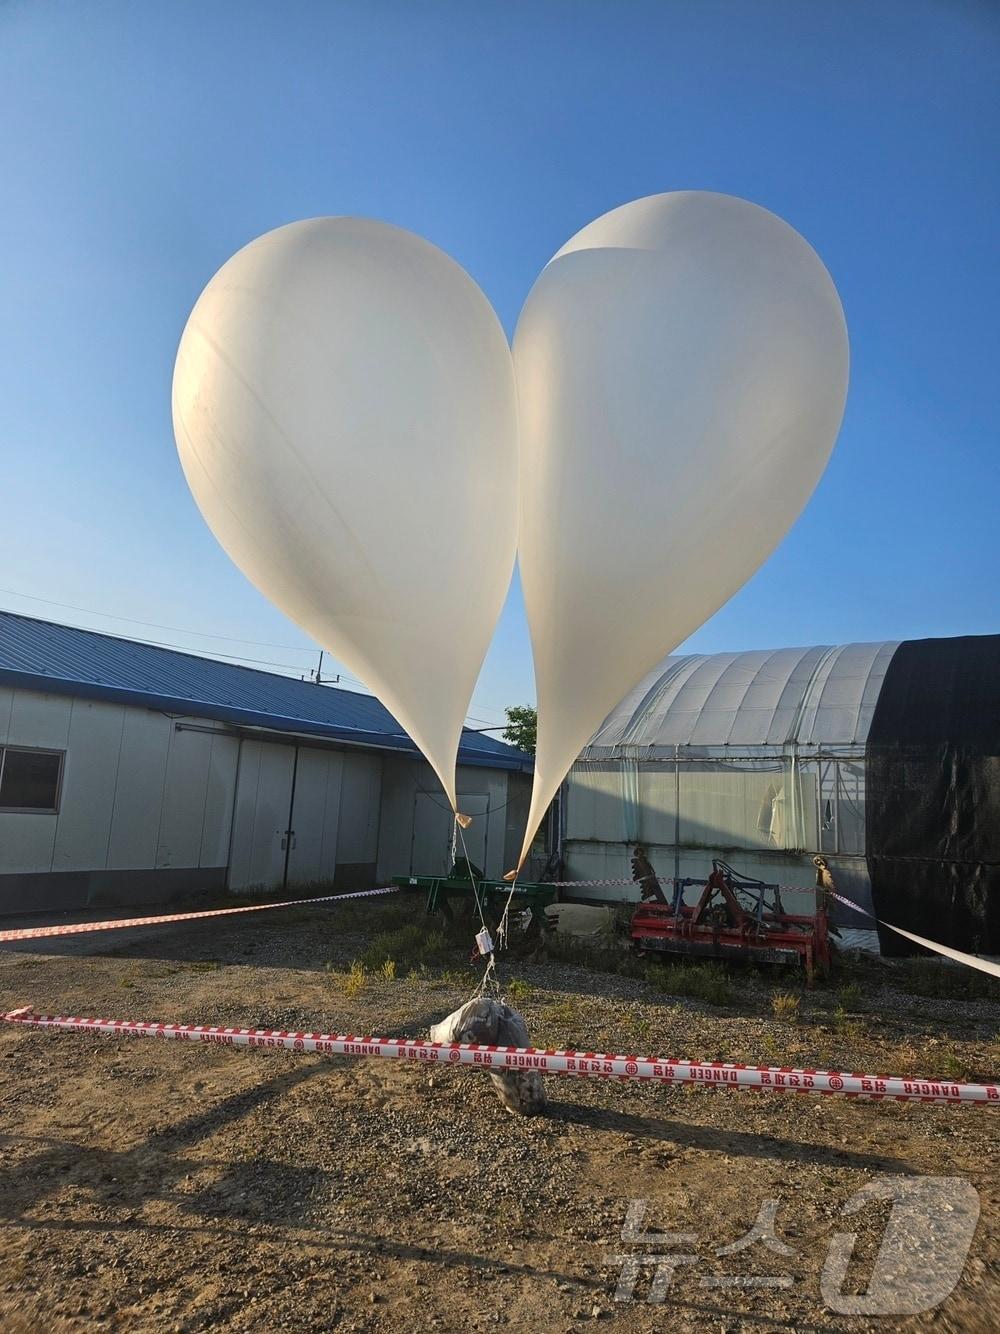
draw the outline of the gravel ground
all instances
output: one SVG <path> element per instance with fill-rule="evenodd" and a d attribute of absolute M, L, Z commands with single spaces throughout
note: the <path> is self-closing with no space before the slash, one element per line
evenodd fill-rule
<path fill-rule="evenodd" d="M 202 1331 L 539 1328 L 555 1330 L 921 1329 L 994 1330 L 1000 1292 L 997 1112 L 981 1110 L 573 1080 L 549 1080 L 550 1115 L 525 1121 L 505 1113 L 486 1080 L 472 1071 L 110 1038 L 0 1027 L 0 1130 L 4 1146 L 0 1200 L 0 1326 L 5 1331 Z M 400 905 L 308 909 L 1 949 L 0 1007 L 178 1021 L 417 1035 L 470 995 L 459 950 L 448 973 L 351 982 L 345 969 Z M 739 979 L 734 1004 L 724 1008 L 656 993 L 645 982 L 538 959 L 510 965 L 518 1006 L 538 1044 L 944 1077 L 997 1078 L 1000 1061 L 995 1003 L 910 997 L 896 989 L 891 969 L 870 970 L 863 986 L 846 993 L 802 992 L 797 1023 L 773 1018 L 770 979 Z M 864 1293 L 890 1209 L 878 1201 L 843 1219 L 842 1206 L 869 1181 L 901 1177 L 957 1177 L 979 1191 L 981 1218 L 958 1286 L 934 1311 L 910 1316 L 843 1315 L 836 1293 Z M 622 1255 L 689 1255 L 653 1303 L 653 1265 L 640 1264 L 632 1301 L 615 1301 Z M 829 1304 L 818 1278 L 834 1233 L 857 1233 L 853 1263 Z M 782 1252 L 760 1243 L 721 1257 L 715 1251 L 745 1235 L 770 1199 Z M 692 1234 L 674 1246 L 621 1234 L 631 1201 L 634 1219 L 653 1231 Z M 927 1228 L 917 1225 L 896 1269 L 927 1242 Z M 780 1280 L 785 1286 L 726 1286 L 731 1278 Z"/>

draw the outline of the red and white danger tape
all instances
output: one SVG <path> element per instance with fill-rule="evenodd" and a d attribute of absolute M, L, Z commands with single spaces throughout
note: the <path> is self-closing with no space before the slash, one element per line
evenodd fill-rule
<path fill-rule="evenodd" d="M 650 881 L 665 885 L 674 885 L 680 883 L 695 885 L 704 885 L 705 877 L 692 877 L 685 880 L 667 876 L 642 876 L 639 881 L 633 878 L 585 880 L 561 880 L 546 882 L 555 887 L 584 887 L 629 886 L 639 888 L 641 884 Z M 810 884 L 799 885 L 776 885 L 777 890 L 788 892 L 808 893 L 816 887 Z"/>
<path fill-rule="evenodd" d="M 136 1036 L 238 1047 L 277 1049 L 333 1055 L 405 1059 L 432 1065 L 464 1065 L 487 1070 L 533 1070 L 546 1074 L 647 1081 L 670 1085 L 686 1084 L 776 1092 L 812 1093 L 914 1102 L 1000 1105 L 1000 1086 L 782 1067 L 760 1067 L 740 1064 L 470 1044 L 447 1044 L 421 1040 L 327 1034 L 40 1015 L 26 1007 L 0 1016 L 3 1022 L 45 1028 L 119 1036 Z"/>
<path fill-rule="evenodd" d="M 638 882 L 630 878 L 620 879 L 572 880 L 560 880 L 549 882 L 553 887 L 585 887 L 638 886 Z M 656 876 L 652 877 L 643 877 L 643 880 L 653 880 L 661 884 L 673 884 L 677 882 L 674 877 Z"/>
<path fill-rule="evenodd" d="M 270 903 L 142 917 L 8 930 L 0 931 L 0 943 L 65 936 L 143 926 L 152 926 L 299 906 L 303 906 L 398 893 L 399 889 L 393 886 L 349 893 Z"/>

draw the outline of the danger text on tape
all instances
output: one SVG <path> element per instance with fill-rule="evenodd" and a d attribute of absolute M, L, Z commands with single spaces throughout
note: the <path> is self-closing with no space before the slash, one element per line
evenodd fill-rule
<path fill-rule="evenodd" d="M 41 1015 L 27 1008 L 2 1015 L 3 1021 L 33 1027 L 228 1046 L 315 1053 L 331 1056 L 376 1057 L 497 1070 L 534 1070 L 544 1074 L 656 1082 L 667 1085 L 694 1084 L 719 1088 L 832 1095 L 913 1102 L 1000 1105 L 1000 1085 L 902 1077 L 616 1054 L 465 1044 L 448 1044 L 421 1040 L 228 1027 Z"/>

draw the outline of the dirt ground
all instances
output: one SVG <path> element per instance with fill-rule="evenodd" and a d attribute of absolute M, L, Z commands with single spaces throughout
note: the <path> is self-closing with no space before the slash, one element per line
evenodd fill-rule
<path fill-rule="evenodd" d="M 923 1329 L 996 1330 L 1000 1293 L 997 1111 L 564 1079 L 549 1081 L 549 1115 L 517 1120 L 502 1108 L 484 1075 L 389 1061 L 337 1059 L 0 1027 L 0 1327 L 5 1331 L 224 1331 L 538 1328 L 552 1330 Z M 414 1036 L 469 997 L 474 978 L 459 949 L 447 970 L 424 968 L 415 975 L 349 975 L 349 964 L 385 925 L 399 926 L 400 903 L 314 908 L 0 948 L 0 1007 L 83 1015 Z M 739 978 L 726 1006 L 670 996 L 642 981 L 537 957 L 506 969 L 536 1044 L 909 1074 L 990 1079 L 1000 1074 L 996 1002 L 905 995 L 885 967 L 838 994 L 835 987 L 800 993 L 800 1014 L 774 1019 L 771 977 Z M 877 1202 L 843 1218 L 840 1210 L 866 1182 L 913 1176 L 959 1178 L 979 1191 L 981 1218 L 957 1288 L 935 1310 L 915 1316 L 842 1314 L 840 1293 L 865 1293 L 890 1208 Z M 651 1293 L 654 1265 L 639 1263 L 632 1300 L 614 1300 L 624 1256 L 688 1255 Z M 834 1233 L 858 1233 L 851 1268 L 826 1302 L 819 1277 Z M 774 1212 L 775 1241 L 716 1255 L 750 1230 L 763 1207 Z M 672 1244 L 621 1231 L 633 1201 L 633 1227 L 690 1235 Z M 913 1253 L 928 1237 L 917 1225 Z"/>

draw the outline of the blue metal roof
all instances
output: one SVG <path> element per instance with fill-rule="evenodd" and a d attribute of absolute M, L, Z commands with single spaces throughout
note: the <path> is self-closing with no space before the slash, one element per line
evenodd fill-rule
<path fill-rule="evenodd" d="M 39 691 L 108 700 L 227 722 L 326 737 L 335 740 L 417 753 L 414 744 L 384 706 L 372 696 L 308 682 L 109 635 L 0 610 L 0 684 Z M 465 730 L 459 752 L 460 763 L 495 768 L 530 771 L 533 758 L 518 749 L 487 735 Z"/>

